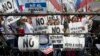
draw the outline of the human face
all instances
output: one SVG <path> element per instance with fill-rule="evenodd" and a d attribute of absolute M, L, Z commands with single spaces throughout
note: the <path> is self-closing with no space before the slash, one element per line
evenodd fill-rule
<path fill-rule="evenodd" d="M 75 16 L 72 20 L 72 22 L 78 22 L 78 18 Z"/>
<path fill-rule="evenodd" d="M 20 19 L 20 23 L 23 24 L 25 23 L 25 19 Z"/>

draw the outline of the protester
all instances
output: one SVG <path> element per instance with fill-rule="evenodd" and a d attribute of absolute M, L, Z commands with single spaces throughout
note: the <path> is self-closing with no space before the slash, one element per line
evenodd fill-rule
<path fill-rule="evenodd" d="M 53 16 L 49 17 L 48 16 L 48 20 L 47 25 L 54 25 L 54 21 Z"/>
<path fill-rule="evenodd" d="M 25 16 L 22 16 L 20 20 L 17 22 L 18 27 L 17 31 L 18 29 L 18 33 L 20 33 L 19 38 L 20 36 L 23 37 L 28 33 L 33 33 L 33 28 L 31 24 L 30 25 L 29 21 L 26 20 L 29 19 Z M 25 56 L 26 55 L 31 55 L 29 56 L 33 55 L 33 52 L 23 52 Z M 28 36 L 28 35 L 27 34 L 27 36 Z"/>
<path fill-rule="evenodd" d="M 12 24 L 9 25 L 8 26 L 6 21 L 8 21 L 6 19 L 4 20 L 3 27 L 4 27 L 4 31 L 5 33 L 11 33 L 11 34 L 15 32 L 13 30 L 16 27 L 13 28 L 13 26 L 16 26 Z M 10 46 L 11 48 L 14 47 L 14 41 L 16 37 L 15 35 L 5 35 L 5 38 L 7 42 L 9 47 Z M 13 29 L 12 28 L 13 28 Z"/>
<path fill-rule="evenodd" d="M 19 30 L 23 29 L 22 32 L 22 33 L 33 33 L 33 29 L 32 25 L 27 22 L 27 18 L 28 17 L 24 16 L 18 21 L 20 21 L 19 24 L 20 22 L 18 29 L 19 27 Z M 19 33 L 21 33 L 20 31 Z M 25 32 L 23 32 L 23 31 L 24 31 Z"/>
<path fill-rule="evenodd" d="M 69 26 L 68 25 L 70 21 L 70 16 L 65 16 L 64 19 L 64 23 L 63 21 L 64 30 L 63 28 L 64 33 L 69 33 Z M 67 36 L 69 35 L 65 35 L 63 36 Z"/>

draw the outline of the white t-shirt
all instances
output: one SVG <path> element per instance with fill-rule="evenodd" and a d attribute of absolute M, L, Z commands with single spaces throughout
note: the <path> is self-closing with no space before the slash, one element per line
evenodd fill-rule
<path fill-rule="evenodd" d="M 33 27 L 30 25 L 32 24 L 30 24 L 26 22 L 25 21 L 25 25 L 22 27 L 24 27 L 25 33 L 33 33 Z"/>
<path fill-rule="evenodd" d="M 89 24 L 89 18 L 88 17 L 84 17 L 83 19 L 82 17 L 82 21 L 83 25 Z"/>
<path fill-rule="evenodd" d="M 88 26 L 88 30 L 91 30 L 92 26 L 93 22 L 92 20 L 89 20 L 89 16 L 82 18 L 82 21 L 83 25 L 91 25 L 89 28 Z"/>

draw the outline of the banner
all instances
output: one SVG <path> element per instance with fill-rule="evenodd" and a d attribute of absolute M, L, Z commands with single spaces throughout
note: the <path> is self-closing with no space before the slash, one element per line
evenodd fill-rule
<path fill-rule="evenodd" d="M 37 2 L 39 3 L 36 2 L 34 3 L 25 3 L 25 7 L 30 9 L 32 11 L 30 12 L 39 13 L 46 13 L 47 12 L 46 9 L 47 5 L 46 7 L 46 2 Z"/>
<path fill-rule="evenodd" d="M 62 48 L 63 46 L 63 35 L 49 35 L 49 39 L 51 44 L 53 44 L 53 48 Z M 58 33 L 63 33 L 62 28 L 63 30 L 63 25 L 54 25 L 52 26 L 48 26 L 49 33 L 58 34 L 56 33 L 60 34 Z"/>
<path fill-rule="evenodd" d="M 19 37 L 18 40 L 18 47 L 20 51 L 30 51 L 35 49 L 39 49 L 39 37 L 38 36 L 26 35 L 22 37 Z"/>
<path fill-rule="evenodd" d="M 38 16 L 36 17 L 32 17 L 32 24 L 34 28 L 34 33 L 46 33 L 48 29 L 47 22 L 47 16 Z"/>
<path fill-rule="evenodd" d="M 69 23 L 69 27 L 70 33 L 87 33 L 88 31 L 88 26 L 86 24 L 85 26 L 81 23 L 83 22 L 76 22 L 74 23 Z M 70 35 L 70 36 L 77 37 L 78 36 L 79 37 L 83 37 L 85 35 L 83 34 L 77 34 L 79 35 L 75 34 L 74 35 Z"/>
<path fill-rule="evenodd" d="M 47 7 L 46 2 L 46 0 L 23 0 L 25 1 L 21 0 L 17 0 L 17 3 L 21 12 L 26 12 L 39 13 L 46 13 L 47 12 L 46 7 Z"/>
<path fill-rule="evenodd" d="M 85 38 L 84 37 L 78 38 L 80 37 L 64 37 L 64 48 L 67 49 L 76 49 L 74 50 L 80 49 L 80 50 L 84 49 L 85 45 Z"/>

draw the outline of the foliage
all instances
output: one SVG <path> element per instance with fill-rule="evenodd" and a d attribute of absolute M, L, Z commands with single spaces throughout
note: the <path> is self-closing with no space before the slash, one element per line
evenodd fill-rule
<path fill-rule="evenodd" d="M 95 0 L 96 2 L 100 2 L 100 0 Z"/>

